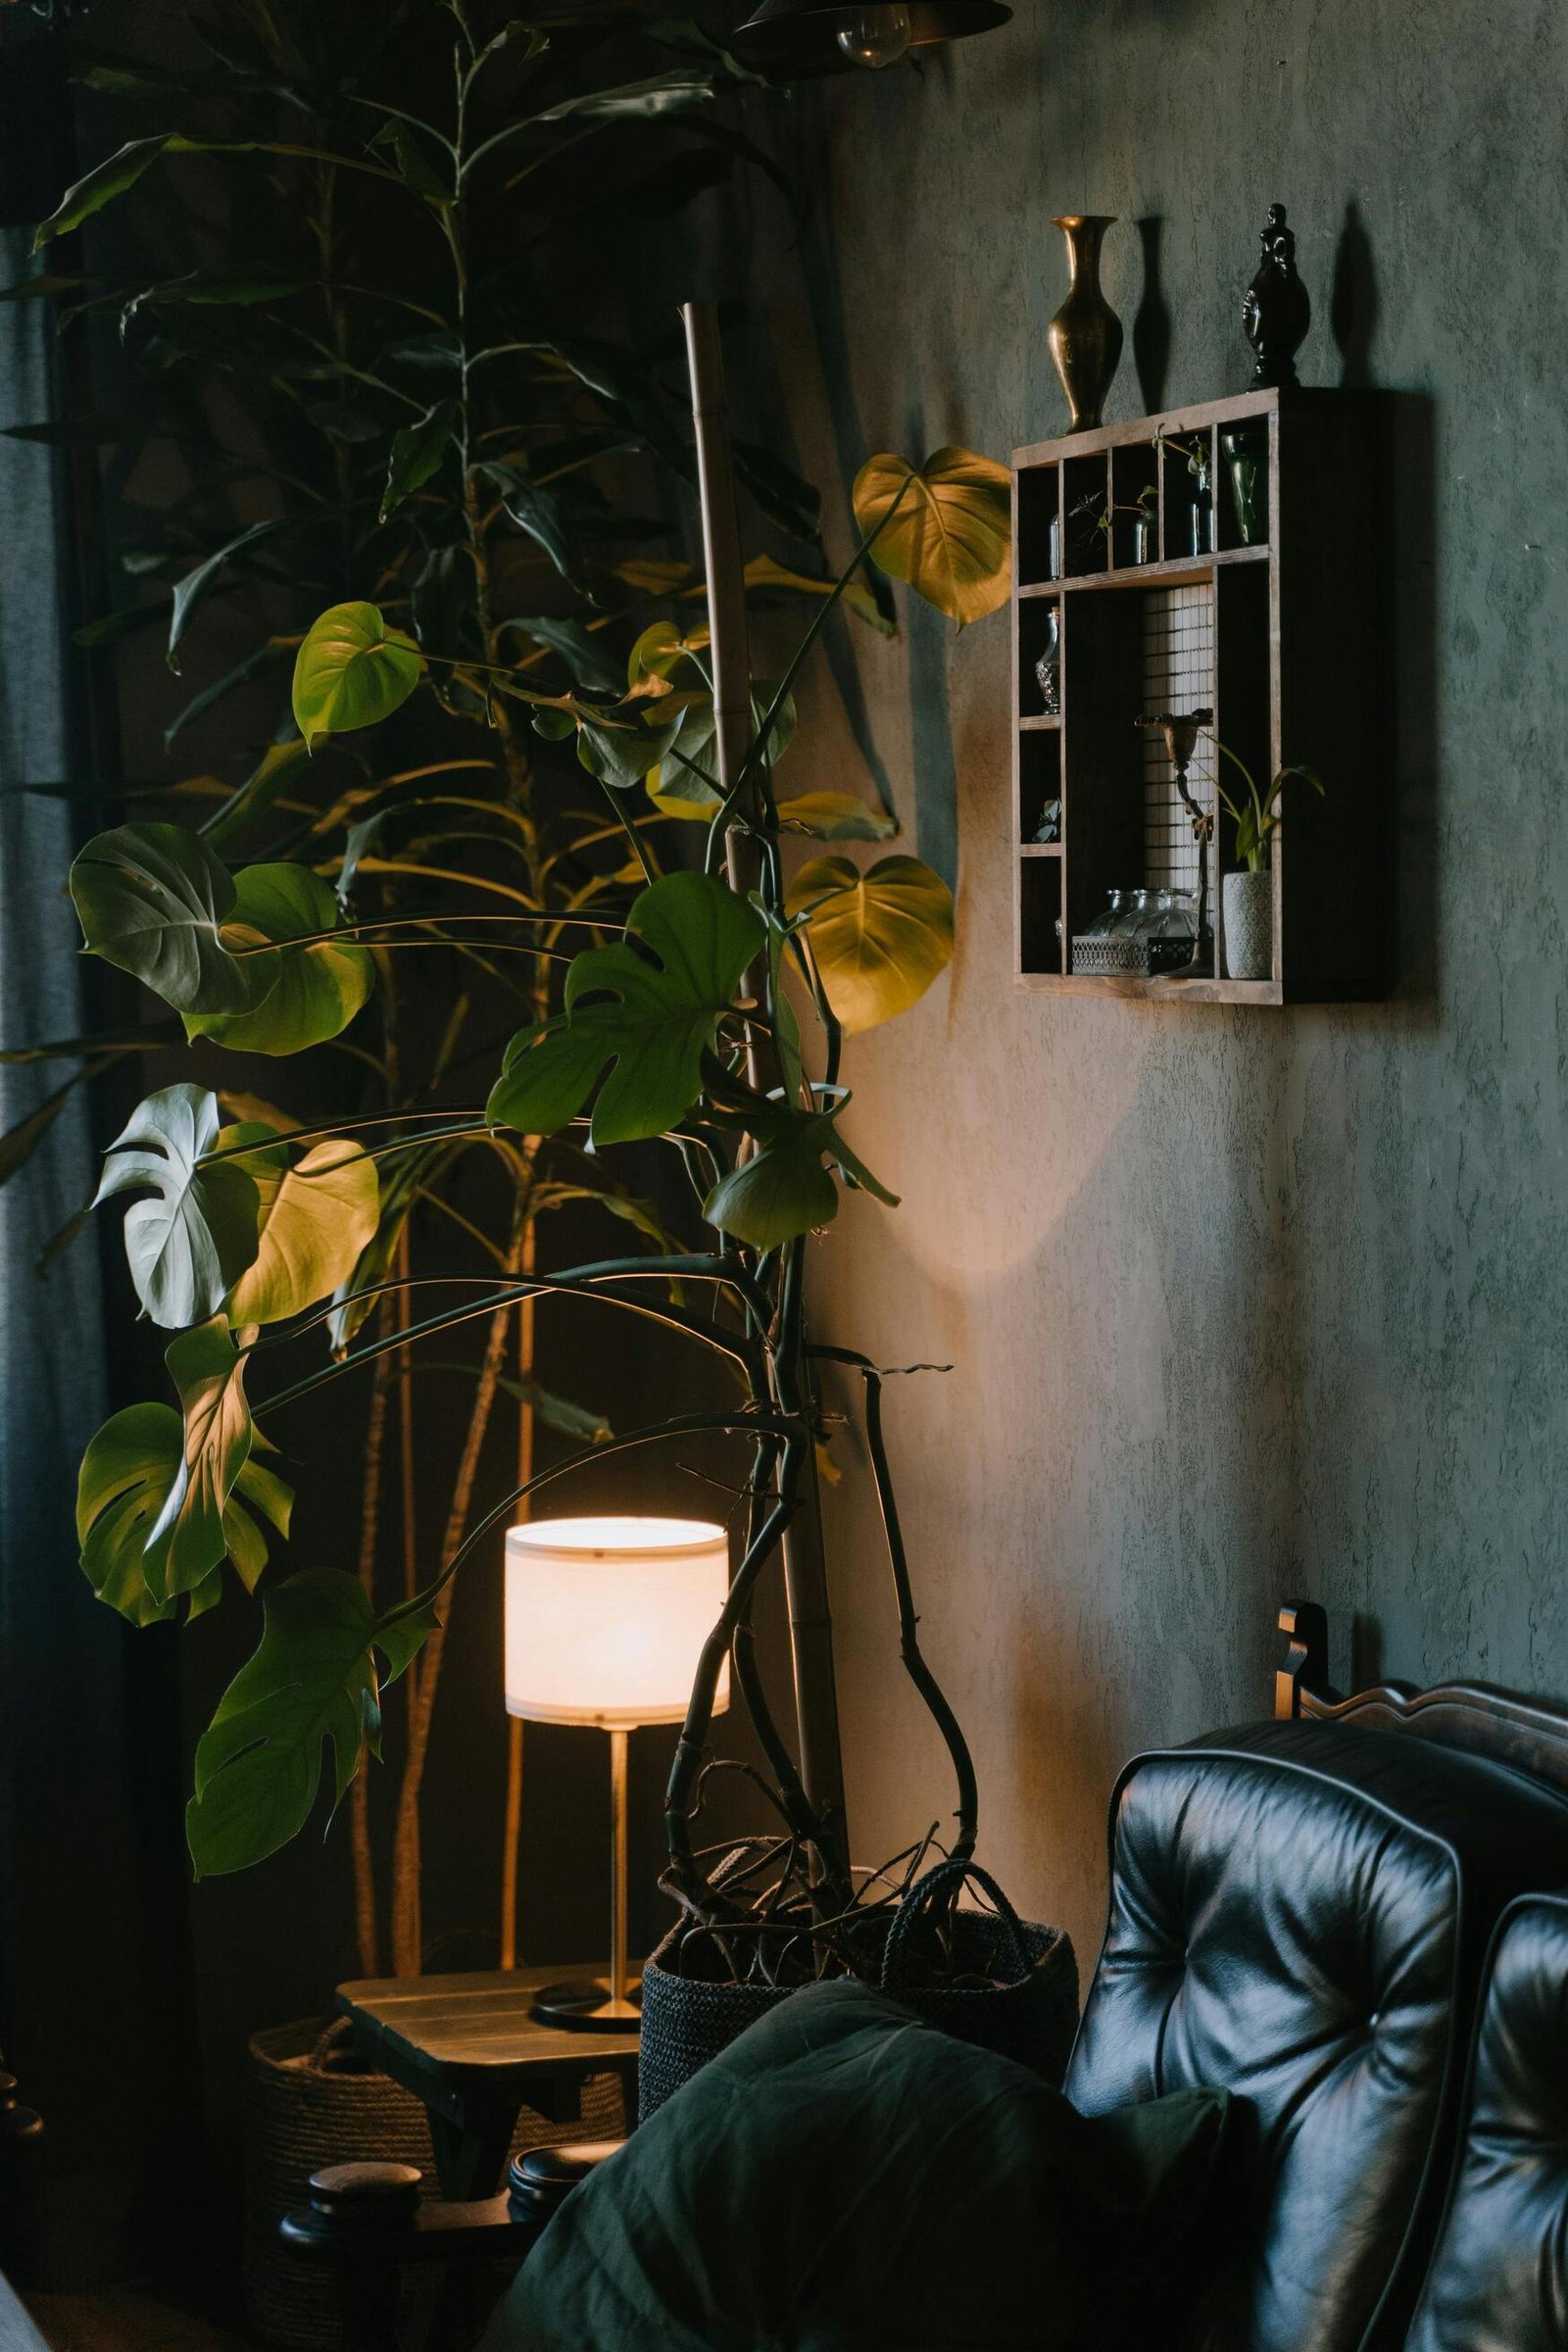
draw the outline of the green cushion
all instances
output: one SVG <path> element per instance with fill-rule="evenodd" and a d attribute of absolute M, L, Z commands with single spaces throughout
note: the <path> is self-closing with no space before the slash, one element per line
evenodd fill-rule
<path fill-rule="evenodd" d="M 956 2041 L 867 1987 L 843 1980 L 803 1990 L 746 2033 L 668 2101 L 561 2207 L 492 2321 L 482 2352 L 1115 2352 L 1172 2339 L 1186 2277 L 1226 2134 L 1227 2095 L 1200 2088 L 1090 2120 L 1016 2062 Z"/>

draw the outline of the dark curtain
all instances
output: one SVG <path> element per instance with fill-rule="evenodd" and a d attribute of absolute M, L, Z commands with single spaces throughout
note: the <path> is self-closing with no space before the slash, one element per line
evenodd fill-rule
<path fill-rule="evenodd" d="M 118 1399 L 106 1351 L 97 1232 L 91 1225 L 41 1273 L 48 1245 L 93 1193 L 98 1148 L 85 1090 L 69 1086 L 80 1063 L 69 1057 L 0 1068 L 0 1155 L 7 1166 L 34 1136 L 32 1153 L 0 1189 L 0 2044 L 49 2130 L 47 2270 L 59 2284 L 78 2283 L 146 2267 L 161 2185 L 188 2099 L 182 2032 L 185 1889 L 175 1851 L 175 1690 L 168 1644 L 153 1635 L 148 1652 L 93 1596 L 78 1570 L 73 1519 L 76 1463 L 88 1438 Z M 48 442 L 0 437 L 0 1044 L 78 1038 L 90 1020 L 74 913 L 64 888 L 79 802 L 19 789 L 92 773 L 99 748 L 72 633 L 77 562 L 68 465 Z M 64 92 L 50 33 L 19 7 L 0 12 L 0 223 L 36 216 L 61 192 L 62 115 L 41 112 Z M 0 302 L 0 426 L 37 423 L 61 413 L 59 340 L 48 300 Z M 15 285 L 32 270 L 25 228 L 0 225 L 0 283 Z"/>

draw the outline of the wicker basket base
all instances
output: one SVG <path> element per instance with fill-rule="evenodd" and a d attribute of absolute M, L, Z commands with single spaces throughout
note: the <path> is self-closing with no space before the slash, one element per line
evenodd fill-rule
<path fill-rule="evenodd" d="M 435 2194 L 436 2165 L 424 2107 L 387 2076 L 364 2066 L 352 2056 L 346 2021 L 304 2020 L 257 2034 L 250 2039 L 245 2131 L 245 2299 L 250 2326 L 263 2343 L 283 2352 L 340 2352 L 341 2331 L 330 2280 L 283 2253 L 276 2228 L 285 2213 L 305 2203 L 308 2177 L 322 2165 L 362 2158 L 403 2162 L 420 2168 Z M 563 2127 L 523 2108 L 514 2139 L 514 2149 L 617 2135 L 629 2128 L 618 2078 L 611 2074 L 584 2084 L 582 2120 Z"/>

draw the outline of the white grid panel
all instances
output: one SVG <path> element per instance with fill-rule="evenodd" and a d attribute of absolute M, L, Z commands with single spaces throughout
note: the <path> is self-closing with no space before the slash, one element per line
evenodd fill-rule
<path fill-rule="evenodd" d="M 1214 706 L 1214 636 L 1212 585 L 1200 581 L 1150 592 L 1144 605 L 1143 713 L 1152 716 Z M 1144 881 L 1151 888 L 1165 886 L 1197 892 L 1199 884 L 1199 859 L 1190 817 L 1180 798 L 1162 737 L 1152 729 L 1144 735 Z M 1210 732 L 1200 733 L 1188 775 L 1188 788 L 1200 806 L 1213 807 L 1215 756 Z"/>

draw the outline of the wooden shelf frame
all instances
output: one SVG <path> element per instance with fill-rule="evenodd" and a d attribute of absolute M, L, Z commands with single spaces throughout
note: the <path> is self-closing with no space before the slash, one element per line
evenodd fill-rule
<path fill-rule="evenodd" d="M 1012 816 L 1015 973 L 1020 991 L 1252 1005 L 1370 1000 L 1385 995 L 1389 934 L 1387 819 L 1393 769 L 1385 650 L 1390 583 L 1378 556 L 1385 433 L 1376 395 L 1295 389 L 1248 394 L 1022 448 L 1013 457 Z M 1073 974 L 1069 948 L 1115 885 L 1134 886 L 1143 875 L 1141 757 L 1134 721 L 1144 710 L 1140 647 L 1146 599 L 1184 584 L 1206 586 L 1213 602 L 1215 734 L 1243 755 L 1261 784 L 1283 766 L 1302 762 L 1324 778 L 1325 797 L 1289 785 L 1273 846 L 1274 965 L 1266 981 L 1225 977 L 1220 874 L 1238 868 L 1233 824 L 1221 808 L 1210 871 L 1220 977 L 1187 981 Z M 1264 460 L 1265 538 L 1242 545 L 1222 436 L 1251 427 Z M 1170 444 L 1207 441 L 1215 546 L 1192 550 L 1185 461 Z M 1045 715 L 1033 672 L 1047 601 L 1059 611 L 1060 714 Z M 1150 562 L 1136 564 L 1129 508 L 1140 488 L 1153 489 L 1154 548 Z M 1073 529 L 1072 510 L 1084 499 L 1103 499 L 1111 528 Z M 1032 840 L 1045 800 L 1061 800 L 1060 840 L 1045 845 Z M 1055 516 L 1059 574 L 1051 573 L 1049 523 Z"/>

